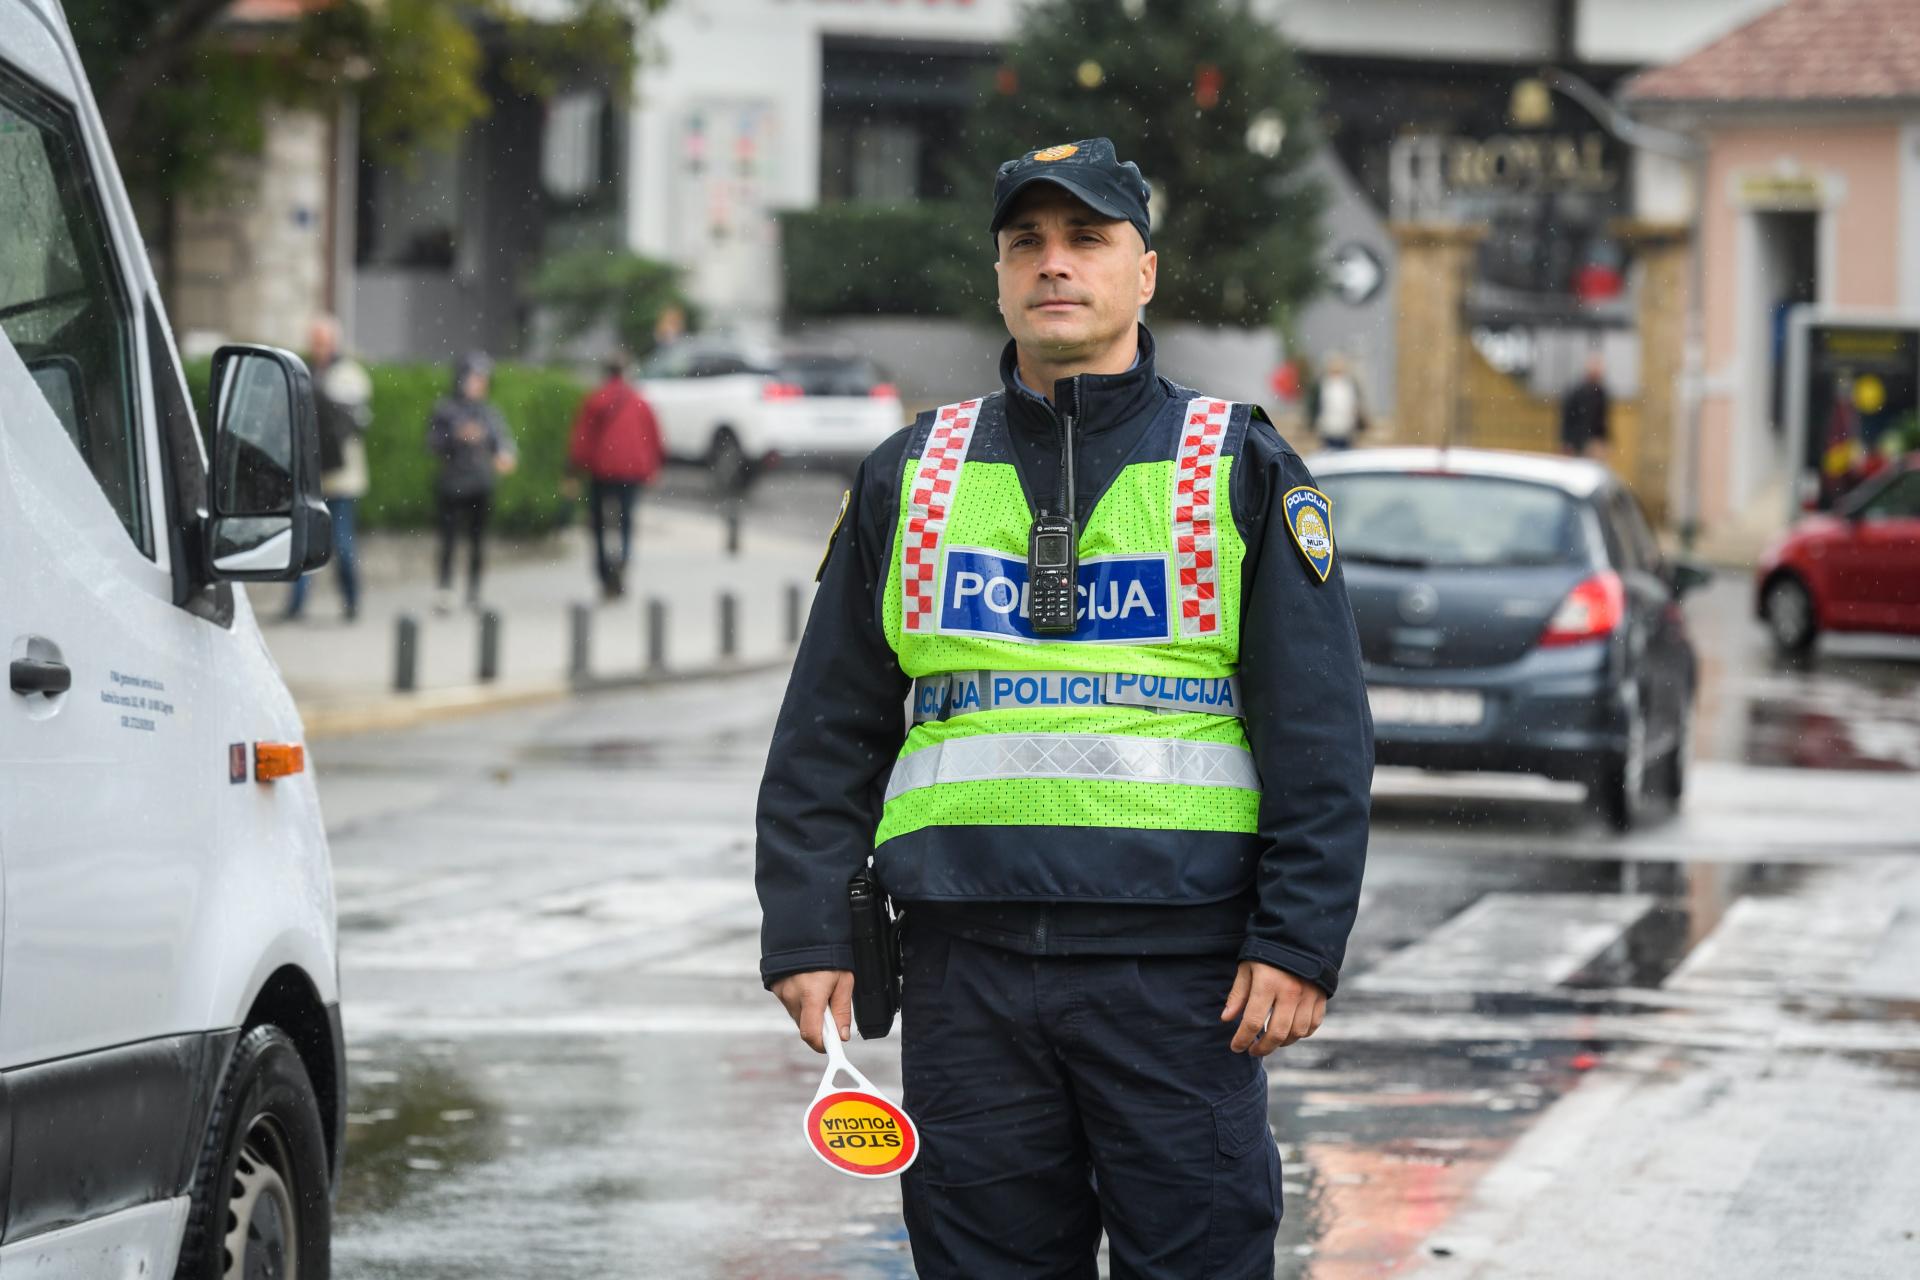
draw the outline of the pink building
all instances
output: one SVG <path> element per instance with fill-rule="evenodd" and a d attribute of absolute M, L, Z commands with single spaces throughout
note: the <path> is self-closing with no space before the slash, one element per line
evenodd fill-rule
<path fill-rule="evenodd" d="M 1694 514 L 1708 531 L 1740 526 L 1759 532 L 1784 522 L 1799 469 L 1791 458 L 1783 384 L 1787 311 L 1801 302 L 1881 317 L 1920 317 L 1920 0 L 1790 0 L 1691 55 L 1632 79 L 1622 96 L 1635 116 L 1690 133 L 1701 147 L 1690 181 L 1697 232 L 1697 442 L 1675 450 L 1674 511 Z"/>

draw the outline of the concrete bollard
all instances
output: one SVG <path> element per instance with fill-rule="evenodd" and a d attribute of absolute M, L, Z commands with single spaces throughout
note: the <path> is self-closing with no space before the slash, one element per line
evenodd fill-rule
<path fill-rule="evenodd" d="M 419 644 L 419 623 L 411 614 L 400 614 L 396 620 L 395 660 L 393 690 L 400 693 L 414 692 L 417 688 L 417 675 Z"/>
<path fill-rule="evenodd" d="M 498 679 L 501 642 L 502 619 L 497 611 L 489 609 L 480 614 L 479 625 L 478 679 L 480 683 L 490 683 Z"/>
<path fill-rule="evenodd" d="M 723 661 L 736 658 L 738 650 L 738 600 L 732 592 L 722 592 L 719 598 L 719 656 Z"/>
<path fill-rule="evenodd" d="M 785 638 L 788 645 L 796 645 L 800 638 L 802 627 L 802 605 L 803 589 L 798 583 L 789 583 L 786 588 L 785 599 Z"/>
<path fill-rule="evenodd" d="M 574 682 L 584 681 L 588 677 L 590 665 L 590 637 L 592 613 L 590 606 L 576 602 L 570 608 L 569 637 L 569 679 Z"/>
<path fill-rule="evenodd" d="M 656 673 L 665 671 L 667 663 L 667 639 L 668 615 L 666 602 L 657 598 L 649 598 L 646 603 L 645 670 Z"/>

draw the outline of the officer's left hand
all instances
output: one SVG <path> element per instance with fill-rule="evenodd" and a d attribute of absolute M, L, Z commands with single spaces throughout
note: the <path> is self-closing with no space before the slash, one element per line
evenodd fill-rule
<path fill-rule="evenodd" d="M 1240 961 L 1237 974 L 1220 1019 L 1225 1022 L 1241 1019 L 1230 1047 L 1237 1053 L 1252 1051 L 1253 1056 L 1263 1058 L 1277 1049 L 1313 1035 L 1324 1018 L 1327 996 L 1318 986 L 1261 961 Z"/>

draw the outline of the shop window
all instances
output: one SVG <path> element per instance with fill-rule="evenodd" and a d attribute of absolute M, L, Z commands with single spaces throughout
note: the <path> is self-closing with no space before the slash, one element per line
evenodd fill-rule
<path fill-rule="evenodd" d="M 462 208 L 462 160 L 456 149 L 422 148 L 402 163 L 386 164 L 364 159 L 360 169 L 358 260 L 360 266 L 452 269 L 457 259 Z"/>

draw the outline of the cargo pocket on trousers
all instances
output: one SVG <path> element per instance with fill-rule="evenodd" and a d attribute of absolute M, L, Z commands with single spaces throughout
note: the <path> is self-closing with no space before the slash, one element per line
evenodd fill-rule
<path fill-rule="evenodd" d="M 1267 1075 L 1262 1068 L 1251 1082 L 1212 1106 L 1216 1143 L 1206 1273 L 1210 1277 L 1264 1276 L 1271 1275 L 1273 1242 L 1282 1213 L 1278 1151 L 1267 1120 Z"/>

